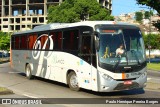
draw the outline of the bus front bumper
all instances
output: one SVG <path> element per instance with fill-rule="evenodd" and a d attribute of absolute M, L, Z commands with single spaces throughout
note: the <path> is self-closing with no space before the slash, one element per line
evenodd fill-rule
<path fill-rule="evenodd" d="M 112 78 L 101 76 L 103 75 L 99 74 L 99 81 L 100 83 L 98 87 L 98 91 L 101 92 L 111 92 L 116 91 L 129 90 L 133 89 L 144 88 L 146 86 L 147 78 L 147 72 L 145 72 L 137 78 L 135 79 L 128 79 L 131 83 L 132 84 L 127 84 L 123 83 L 126 81 L 122 80 L 116 80 Z"/>

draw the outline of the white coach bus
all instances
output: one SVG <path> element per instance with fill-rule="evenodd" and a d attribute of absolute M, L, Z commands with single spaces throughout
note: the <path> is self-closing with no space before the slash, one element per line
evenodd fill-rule
<path fill-rule="evenodd" d="M 31 30 L 21 32 L 17 32 L 12 35 L 11 40 L 11 67 L 16 70 L 26 73 L 27 78 L 31 79 L 34 76 L 36 76 L 51 80 L 57 81 L 63 83 L 68 84 L 71 89 L 77 91 L 81 88 L 96 91 L 102 92 L 106 92 L 126 90 L 142 88 L 146 86 L 147 76 L 146 64 L 145 49 L 141 32 L 139 28 L 134 25 L 120 23 L 116 23 L 112 21 L 87 21 L 81 22 L 67 24 L 63 24 L 57 23 L 38 26 Z"/>

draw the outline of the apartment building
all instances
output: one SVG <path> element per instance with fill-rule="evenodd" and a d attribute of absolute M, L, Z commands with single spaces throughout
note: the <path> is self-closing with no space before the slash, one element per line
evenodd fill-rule
<path fill-rule="evenodd" d="M 23 31 L 28 30 L 34 28 L 34 27 L 39 25 L 46 24 L 47 22 L 47 10 L 50 4 L 51 5 L 57 5 L 61 4 L 64 0 L 0 0 L 0 31 L 6 32 L 10 32 Z M 112 10 L 112 0 L 97 0 L 103 7 L 110 10 L 110 13 Z"/>
<path fill-rule="evenodd" d="M 112 0 L 97 0 L 97 2 L 98 2 L 105 8 L 110 11 L 111 14 L 112 10 Z"/>

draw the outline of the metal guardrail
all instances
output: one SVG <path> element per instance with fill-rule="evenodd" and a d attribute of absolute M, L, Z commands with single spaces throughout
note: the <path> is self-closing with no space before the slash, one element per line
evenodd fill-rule
<path fill-rule="evenodd" d="M 150 58 L 150 62 L 153 63 L 160 63 L 160 58 Z M 147 62 L 149 62 L 149 59 L 147 59 Z"/>

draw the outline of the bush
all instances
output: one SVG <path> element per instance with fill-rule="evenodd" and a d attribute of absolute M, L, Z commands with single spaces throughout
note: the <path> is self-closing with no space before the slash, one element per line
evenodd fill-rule
<path fill-rule="evenodd" d="M 0 50 L 9 50 L 10 48 L 10 34 L 2 32 L 0 32 Z"/>

